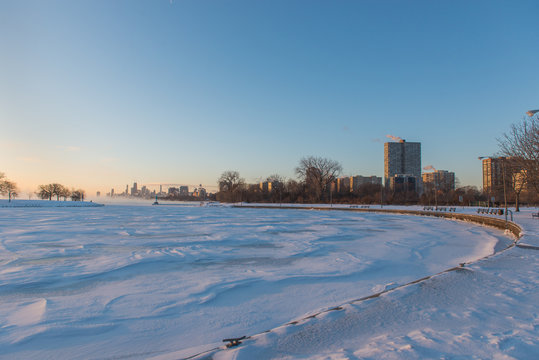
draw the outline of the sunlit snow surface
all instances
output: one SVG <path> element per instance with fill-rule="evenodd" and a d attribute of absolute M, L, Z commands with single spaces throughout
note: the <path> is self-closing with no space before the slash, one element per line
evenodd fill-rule
<path fill-rule="evenodd" d="M 326 211 L 178 206 L 129 206 L 110 205 L 99 208 L 0 208 L 0 357 L 13 359 L 46 358 L 84 359 L 124 357 L 144 358 L 191 349 L 203 350 L 214 346 L 224 338 L 255 334 L 334 306 L 441 271 L 465 261 L 477 259 L 507 245 L 511 241 L 499 231 L 470 224 L 433 218 Z"/>

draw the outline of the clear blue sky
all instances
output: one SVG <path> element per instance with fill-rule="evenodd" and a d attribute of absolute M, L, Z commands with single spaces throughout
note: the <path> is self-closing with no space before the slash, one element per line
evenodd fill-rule
<path fill-rule="evenodd" d="M 301 156 L 322 156 L 341 161 L 346 175 L 383 175 L 383 143 L 389 134 L 422 143 L 422 164 L 455 172 L 463 185 L 481 185 L 480 156 L 494 154 L 498 149 L 496 139 L 522 118 L 527 110 L 539 107 L 539 1 L 400 1 L 227 0 L 25 1 L 0 1 L 0 170 L 24 189 L 34 190 L 37 185 L 54 181 L 93 191 L 123 190 L 128 182 L 202 184 L 211 189 L 223 170 L 237 170 L 252 183 L 275 172 L 291 178 Z"/>

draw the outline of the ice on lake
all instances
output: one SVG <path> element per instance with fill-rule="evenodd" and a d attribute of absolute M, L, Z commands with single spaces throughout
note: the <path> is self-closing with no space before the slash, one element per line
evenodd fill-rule
<path fill-rule="evenodd" d="M 511 242 L 501 231 L 464 223 L 434 218 L 327 211 L 179 206 L 131 206 L 110 205 L 99 208 L 0 208 L 0 357 L 17 358 L 103 358 L 119 356 L 147 357 L 220 342 L 223 338 L 255 334 L 311 314 L 448 268 L 493 253 L 494 249 Z"/>

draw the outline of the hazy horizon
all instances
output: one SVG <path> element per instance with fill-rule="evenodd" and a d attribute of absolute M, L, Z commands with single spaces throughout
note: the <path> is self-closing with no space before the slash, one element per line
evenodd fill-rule
<path fill-rule="evenodd" d="M 236 170 L 251 184 L 275 173 L 295 179 L 294 169 L 302 157 L 312 155 L 335 159 L 343 165 L 343 175 L 383 176 L 383 145 L 389 135 L 422 143 L 422 165 L 454 172 L 462 185 L 481 186 L 481 156 L 493 156 L 498 150 L 497 139 L 524 117 L 527 110 L 539 108 L 539 75 L 536 70 L 536 17 L 539 3 L 535 1 L 382 1 L 233 1 L 32 1 L 1 1 L 0 6 L 0 39 L 3 48 L 0 60 L 0 171 L 17 183 L 22 192 L 35 191 L 38 185 L 54 182 L 86 190 L 88 194 L 124 191 L 126 185 L 151 183 L 199 185 L 213 191 L 223 170 Z"/>

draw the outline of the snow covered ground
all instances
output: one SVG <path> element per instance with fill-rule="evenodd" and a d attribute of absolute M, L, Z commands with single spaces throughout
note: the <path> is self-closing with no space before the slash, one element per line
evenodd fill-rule
<path fill-rule="evenodd" d="M 196 358 L 231 359 L 428 359 L 537 359 L 539 355 L 539 281 L 538 277 L 539 261 L 539 220 L 532 217 L 532 212 L 537 213 L 536 209 L 525 209 L 515 216 L 515 221 L 523 227 L 524 233 L 517 246 L 457 270 L 444 273 L 421 282 L 394 290 L 368 300 L 351 302 L 333 311 L 328 311 L 311 318 L 305 318 L 295 324 L 286 324 L 266 333 L 255 334 L 235 348 L 210 352 Z M 475 209 L 459 209 L 463 212 L 473 213 Z"/>
<path fill-rule="evenodd" d="M 529 211 L 517 216 L 527 232 L 521 241 L 529 247 L 517 247 L 474 264 L 407 287 L 397 286 L 500 251 L 513 241 L 501 231 L 467 223 L 433 218 L 389 214 L 187 206 L 152 206 L 137 204 L 82 208 L 1 208 L 0 218 L 0 358 L 23 359 L 183 358 L 222 346 L 222 338 L 250 336 L 240 347 L 207 352 L 199 358 L 234 359 L 306 358 L 321 359 L 458 357 L 501 358 L 526 358 L 539 352 L 539 334 L 537 260 L 537 219 L 532 220 Z M 366 301 L 353 301 L 391 288 L 398 288 Z M 326 311 L 341 305 L 341 310 Z"/>

